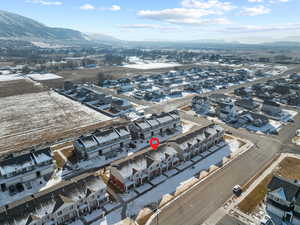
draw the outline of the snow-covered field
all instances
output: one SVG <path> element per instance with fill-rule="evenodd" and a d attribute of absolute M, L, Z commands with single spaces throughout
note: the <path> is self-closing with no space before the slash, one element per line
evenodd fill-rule
<path fill-rule="evenodd" d="M 53 80 L 58 79 L 63 79 L 62 77 L 55 74 L 49 73 L 45 74 L 28 74 L 27 77 L 28 77 L 35 81 Z"/>
<path fill-rule="evenodd" d="M 137 69 L 145 70 L 149 69 L 153 69 L 168 68 L 172 67 L 181 66 L 181 64 L 175 63 L 163 63 L 155 62 L 151 63 L 150 61 L 149 63 L 143 62 L 145 63 L 140 62 L 142 63 L 132 64 L 127 64 L 122 67 Z"/>
<path fill-rule="evenodd" d="M 133 64 L 127 64 L 122 67 L 124 67 L 129 68 L 146 70 L 147 69 L 153 69 L 166 68 L 180 66 L 182 65 L 174 62 L 155 61 L 147 60 L 143 60 L 137 57 L 129 57 L 129 62 Z"/>
<path fill-rule="evenodd" d="M 0 82 L 3 81 L 11 81 L 15 80 L 26 79 L 18 74 L 8 74 L 6 75 L 0 75 Z"/>
<path fill-rule="evenodd" d="M 10 150 L 21 150 L 36 144 L 53 141 L 53 139 L 63 138 L 63 135 L 69 135 L 73 129 L 78 129 L 97 123 L 112 119 L 77 102 L 51 91 L 52 92 L 43 92 L 32 94 L 27 94 L 2 98 L 0 100 L 1 109 L 0 114 L 0 147 L 1 151 Z"/>

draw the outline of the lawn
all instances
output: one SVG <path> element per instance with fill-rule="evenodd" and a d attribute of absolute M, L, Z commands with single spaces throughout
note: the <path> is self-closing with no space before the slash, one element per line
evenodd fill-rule
<path fill-rule="evenodd" d="M 250 193 L 239 203 L 238 208 L 243 212 L 249 214 L 255 212 L 255 211 L 260 203 L 262 203 L 267 193 L 267 186 L 271 180 L 273 175 L 279 175 L 288 179 L 292 179 L 292 180 L 296 179 L 300 180 L 300 159 L 296 158 L 288 157 L 284 159 L 283 159 L 279 164 L 272 172 L 272 173 L 265 177 L 260 184 L 257 185 L 254 190 Z"/>

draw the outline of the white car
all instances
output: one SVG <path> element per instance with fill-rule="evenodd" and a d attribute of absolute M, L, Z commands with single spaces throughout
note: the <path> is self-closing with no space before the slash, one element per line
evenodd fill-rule
<path fill-rule="evenodd" d="M 232 190 L 234 194 L 238 196 L 242 193 L 242 189 L 240 185 L 235 185 Z"/>

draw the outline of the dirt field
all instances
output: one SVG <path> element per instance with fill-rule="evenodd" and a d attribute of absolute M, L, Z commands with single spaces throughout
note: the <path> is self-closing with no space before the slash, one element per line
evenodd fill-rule
<path fill-rule="evenodd" d="M 103 125 L 107 121 L 111 124 L 110 118 L 91 109 L 77 102 L 71 100 L 54 92 L 42 92 L 40 93 L 29 94 L 0 98 L 1 111 L 0 112 L 0 154 L 11 151 L 16 151 L 31 147 L 32 145 L 36 145 L 48 143 L 75 135 L 79 136 L 85 131 L 95 129 L 95 127 Z"/>
<path fill-rule="evenodd" d="M 27 78 L 27 79 L 8 80 L 6 81 L 0 79 L 0 97 L 4 97 L 16 95 L 31 93 L 36 93 L 45 90 L 41 85 L 39 85 L 31 80 Z"/>
<path fill-rule="evenodd" d="M 257 207 L 264 199 L 267 193 L 267 186 L 271 180 L 274 174 L 275 175 L 279 175 L 288 179 L 292 179 L 293 180 L 295 179 L 300 180 L 300 159 L 288 157 L 281 161 L 276 169 L 272 171 L 272 173 L 265 177 L 260 184 L 258 184 L 252 192 L 246 196 L 246 197 L 238 206 L 239 209 L 243 212 L 249 214 L 249 213 L 253 213 Z"/>
<path fill-rule="evenodd" d="M 66 81 L 81 82 L 98 82 L 98 78 L 97 74 L 100 72 L 104 74 L 104 80 L 107 79 L 116 79 L 124 77 L 128 77 L 138 75 L 150 75 L 154 73 L 162 73 L 179 68 L 181 69 L 186 68 L 191 68 L 194 66 L 190 65 L 175 67 L 158 69 L 142 70 L 135 69 L 122 67 L 111 66 L 107 66 L 95 69 L 84 69 L 80 70 L 64 71 L 58 73 L 58 75 L 63 76 Z"/>

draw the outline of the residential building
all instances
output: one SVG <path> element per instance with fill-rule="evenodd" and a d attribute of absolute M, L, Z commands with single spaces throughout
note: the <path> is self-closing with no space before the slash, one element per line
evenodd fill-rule
<path fill-rule="evenodd" d="M 80 137 L 79 139 L 75 141 L 74 145 L 76 150 L 80 157 L 88 159 L 91 159 L 98 156 L 102 156 L 106 159 L 110 158 L 115 157 L 118 153 L 126 150 L 131 140 L 129 131 L 126 125 L 122 126 L 108 128 L 96 130 L 94 133 L 84 136 Z"/>
<path fill-rule="evenodd" d="M 21 154 L 10 155 L 6 157 L 2 157 L 0 160 L 0 191 L 5 192 L 9 192 L 10 195 L 13 195 L 26 189 L 31 189 L 33 182 L 38 179 L 42 179 L 44 183 L 49 180 L 55 169 L 55 165 L 50 148 L 44 148 L 46 149 L 30 150 L 26 151 L 19 153 Z"/>
<path fill-rule="evenodd" d="M 211 125 L 194 130 L 191 131 L 186 134 L 182 134 L 170 140 L 170 142 L 174 142 L 178 145 L 181 152 L 180 156 L 184 159 L 182 160 L 188 160 L 206 151 L 213 146 L 223 141 L 224 141 L 224 130 L 221 126 L 213 124 Z"/>
<path fill-rule="evenodd" d="M 211 147 L 223 141 L 224 131 L 222 127 L 213 124 L 206 127 L 201 128 L 179 136 L 163 144 L 155 151 L 149 148 L 112 163 L 110 169 L 110 183 L 123 192 L 127 192 L 131 189 L 143 184 L 147 181 L 151 181 L 154 177 L 158 176 L 167 171 L 174 168 L 182 162 L 190 159 L 201 153 L 205 152 Z"/>
<path fill-rule="evenodd" d="M 182 129 L 179 113 L 177 110 L 171 112 L 158 114 L 159 115 L 153 115 L 150 117 L 146 118 L 146 117 L 133 121 L 133 123 L 129 125 L 129 129 L 133 140 L 149 140 L 154 136 L 162 136 L 169 135 L 173 134 L 178 131 Z"/>
<path fill-rule="evenodd" d="M 109 198 L 106 192 L 106 186 L 100 177 L 94 175 L 89 173 L 68 181 L 64 181 L 50 188 L 15 202 L 7 205 L 0 208 L 0 225 L 41 225 L 45 224 L 50 225 L 63 225 L 68 224 L 83 216 L 86 216 L 96 210 L 99 210 L 99 216 L 104 216 L 104 212 L 101 211 L 101 207 L 108 202 Z"/>
<path fill-rule="evenodd" d="M 267 212 L 271 213 L 276 216 L 283 220 L 283 222 L 289 222 L 290 224 L 299 225 L 300 223 L 300 183 L 296 180 L 289 180 L 279 176 L 274 176 L 268 185 L 268 192 L 266 198 L 266 206 Z"/>

